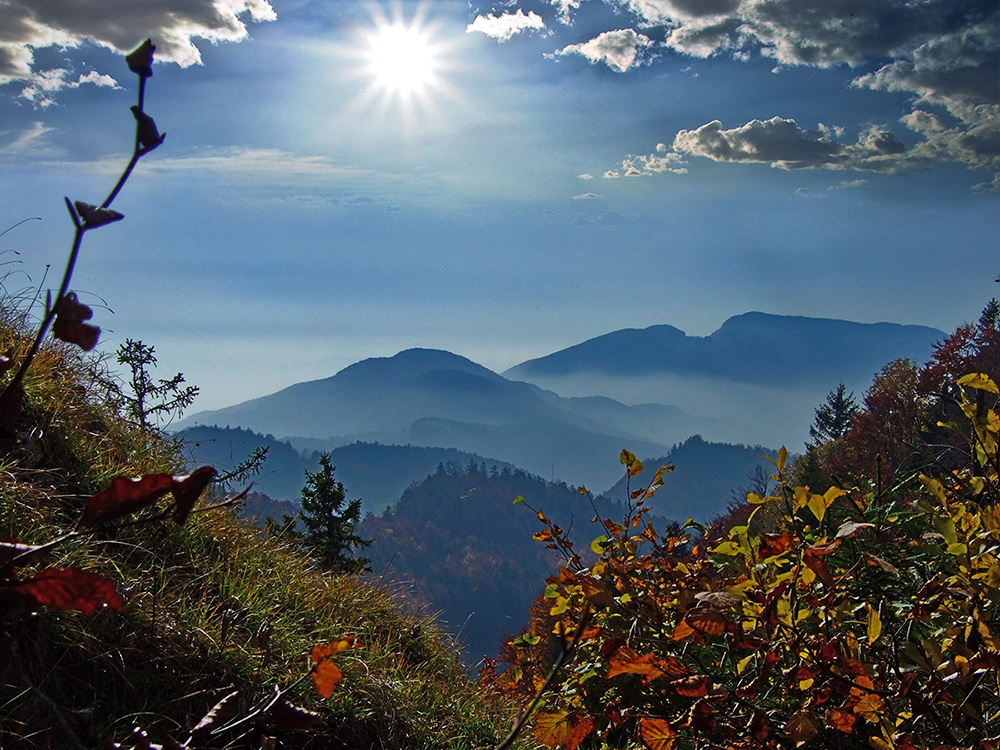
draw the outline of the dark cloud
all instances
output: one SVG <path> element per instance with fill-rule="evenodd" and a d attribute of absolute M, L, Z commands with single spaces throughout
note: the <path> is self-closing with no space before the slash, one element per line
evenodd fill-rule
<path fill-rule="evenodd" d="M 861 135 L 856 144 L 844 144 L 835 140 L 825 131 L 801 129 L 794 120 L 775 117 L 765 121 L 753 120 L 738 128 L 725 130 L 717 119 L 694 130 L 681 130 L 676 137 L 672 146 L 676 152 L 706 157 L 716 161 L 759 163 L 767 163 L 782 169 L 822 168 L 896 172 L 919 168 L 927 165 L 907 158 L 903 144 L 887 130 L 872 127 Z"/>
<path fill-rule="evenodd" d="M 20 79 L 31 80 L 37 71 L 33 71 L 34 50 L 51 46 L 72 47 L 90 43 L 124 52 L 131 50 L 147 37 L 151 37 L 157 46 L 156 59 L 186 66 L 202 62 L 194 40 L 201 39 L 214 43 L 224 41 L 239 41 L 247 36 L 244 13 L 253 21 L 275 20 L 276 15 L 268 0 L 104 0 L 97 2 L 80 2 L 76 0 L 7 0 L 0 4 L 0 83 Z"/>

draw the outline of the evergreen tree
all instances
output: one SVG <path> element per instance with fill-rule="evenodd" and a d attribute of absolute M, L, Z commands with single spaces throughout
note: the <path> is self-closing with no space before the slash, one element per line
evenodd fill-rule
<path fill-rule="evenodd" d="M 369 547 L 372 541 L 363 539 L 354 532 L 360 519 L 361 498 L 347 502 L 345 486 L 335 479 L 330 454 L 323 451 L 319 456 L 320 468 L 315 472 L 305 472 L 306 480 L 301 492 L 301 508 L 300 516 L 306 528 L 303 538 L 323 565 L 334 572 L 355 573 L 364 570 L 368 562 L 368 558 L 354 558 L 353 552 Z"/>
<path fill-rule="evenodd" d="M 829 393 L 825 402 L 816 409 L 814 423 L 810 428 L 810 436 L 814 442 L 806 446 L 811 448 L 843 437 L 850 427 L 853 419 L 859 412 L 859 408 L 853 393 L 847 394 L 845 385 L 841 382 L 835 391 Z"/>

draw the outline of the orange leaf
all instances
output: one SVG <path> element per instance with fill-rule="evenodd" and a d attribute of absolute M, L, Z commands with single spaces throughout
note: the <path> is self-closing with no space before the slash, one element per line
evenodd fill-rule
<path fill-rule="evenodd" d="M 643 682 L 647 683 L 664 675 L 664 671 L 654 664 L 656 657 L 650 653 L 641 656 L 632 649 L 626 646 L 621 646 L 609 660 L 609 671 L 606 679 L 610 679 L 620 674 L 636 674 L 643 677 Z"/>
<path fill-rule="evenodd" d="M 588 715 L 580 713 L 571 713 L 564 711 L 536 713 L 534 734 L 536 739 L 548 748 L 565 748 L 565 750 L 574 750 L 592 730 L 594 725 L 594 719 Z"/>
<path fill-rule="evenodd" d="M 686 620 L 682 618 L 677 624 L 674 629 L 671 636 L 671 640 L 678 641 L 683 640 L 698 633 L 686 622 Z"/>
<path fill-rule="evenodd" d="M 332 655 L 364 645 L 357 639 L 352 637 L 345 637 L 328 644 L 315 644 L 311 651 L 311 659 L 315 662 L 319 662 Z"/>
<path fill-rule="evenodd" d="M 885 707 L 883 699 L 878 695 L 874 693 L 865 693 L 857 698 L 852 708 L 853 712 L 871 723 L 879 723 L 879 715 L 885 713 Z"/>
<path fill-rule="evenodd" d="M 39 605 L 58 610 L 76 610 L 91 616 L 104 607 L 123 612 L 123 603 L 114 585 L 105 578 L 90 572 L 73 568 L 65 569 L 51 568 L 42 571 L 31 578 L 16 583 L 16 592 L 31 596 Z"/>
<path fill-rule="evenodd" d="M 324 659 L 315 665 L 312 675 L 313 681 L 318 694 L 324 698 L 330 698 L 334 688 L 342 679 L 342 674 L 338 667 L 333 662 L 328 659 Z"/>
<path fill-rule="evenodd" d="M 853 733 L 858 719 L 857 715 L 841 708 L 832 708 L 827 711 L 826 718 L 828 724 L 833 728 L 845 733 L 849 734 Z"/>
<path fill-rule="evenodd" d="M 667 720 L 656 718 L 642 718 L 639 722 L 639 733 L 643 743 L 651 750 L 673 750 L 676 745 L 676 733 L 671 727 Z"/>
<path fill-rule="evenodd" d="M 764 533 L 760 534 L 760 542 L 758 552 L 758 556 L 762 560 L 784 553 L 794 546 L 795 540 L 791 533 L 787 529 L 783 529 L 780 534 L 776 535 Z"/>

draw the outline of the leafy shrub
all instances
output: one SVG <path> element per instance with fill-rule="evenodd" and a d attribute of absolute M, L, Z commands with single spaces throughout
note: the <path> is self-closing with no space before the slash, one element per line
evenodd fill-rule
<path fill-rule="evenodd" d="M 996 746 L 1000 706 L 1000 425 L 997 383 L 983 372 L 958 379 L 948 391 L 964 422 L 945 425 L 964 438 L 966 462 L 952 469 L 900 478 L 887 488 L 872 479 L 820 492 L 790 482 L 786 450 L 773 459 L 777 489 L 772 495 L 747 497 L 756 514 L 767 508 L 783 508 L 783 521 L 769 533 L 753 531 L 752 519 L 730 528 L 725 539 L 688 548 L 695 525 L 689 522 L 678 534 L 661 536 L 644 519 L 642 503 L 660 484 L 659 474 L 635 495 L 640 503 L 623 523 L 605 522 L 609 533 L 592 543 L 601 558 L 588 568 L 568 562 L 548 583 L 544 606 L 527 632 L 509 645 L 507 670 L 491 684 L 541 704 L 534 719 L 534 736 L 549 748 L 745 748 L 814 747 L 897 749 Z M 643 470 L 627 450 L 621 457 L 631 477 Z"/>

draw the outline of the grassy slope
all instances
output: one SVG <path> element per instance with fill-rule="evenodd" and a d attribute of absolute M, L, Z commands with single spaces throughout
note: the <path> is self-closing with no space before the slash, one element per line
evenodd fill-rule
<path fill-rule="evenodd" d="M 185 527 L 166 521 L 128 525 L 76 537 L 54 548 L 47 565 L 83 567 L 111 578 L 127 598 L 125 613 L 103 611 L 92 617 L 48 610 L 20 620 L 0 607 L 0 744 L 4 748 L 67 747 L 66 735 L 53 734 L 57 711 L 84 747 L 97 747 L 108 738 L 122 742 L 134 725 L 141 725 L 157 743 L 169 735 L 185 741 L 189 730 L 224 694 L 244 689 L 243 712 L 277 685 L 286 687 L 307 671 L 310 646 L 344 636 L 358 637 L 365 646 L 337 658 L 345 677 L 327 702 L 316 696 L 308 679 L 287 696 L 322 716 L 310 731 L 277 730 L 280 748 L 487 748 L 496 744 L 510 725 L 510 707 L 487 701 L 467 680 L 452 644 L 430 623 L 402 613 L 385 593 L 351 578 L 324 574 L 294 549 L 273 538 L 264 538 L 226 509 L 194 514 Z M 98 401 L 89 372 L 91 365 L 64 347 L 52 347 L 36 360 L 26 385 L 28 397 L 20 427 L 41 429 L 41 437 L 0 458 L 0 534 L 34 544 L 48 541 L 71 527 L 89 495 L 105 486 L 111 477 L 173 470 L 178 463 L 170 446 L 126 424 Z M 259 748 L 268 726 L 250 722 L 222 736 L 196 739 L 191 747 Z M 26 346 L 9 323 L 0 325 L 0 351 Z"/>

